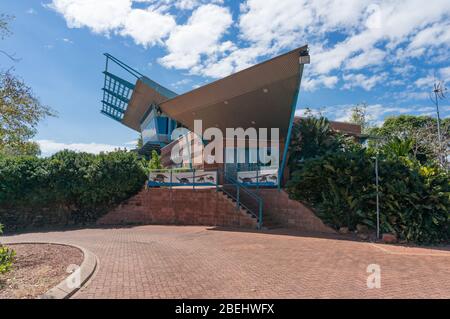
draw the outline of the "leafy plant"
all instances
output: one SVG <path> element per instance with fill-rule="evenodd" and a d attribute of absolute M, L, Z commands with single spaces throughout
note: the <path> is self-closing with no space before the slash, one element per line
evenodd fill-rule
<path fill-rule="evenodd" d="M 292 134 L 289 157 L 289 168 L 293 171 L 305 160 L 341 150 L 349 146 L 350 142 L 340 135 L 332 130 L 329 121 L 324 117 L 315 118 L 315 117 L 302 118 L 302 119 L 294 124 Z"/>
<path fill-rule="evenodd" d="M 151 170 L 155 170 L 164 168 L 163 167 L 161 162 L 161 158 L 158 154 L 156 150 L 153 150 L 151 154 L 151 156 L 148 167 Z"/>
<path fill-rule="evenodd" d="M 92 222 L 117 204 L 135 194 L 141 189 L 145 182 L 146 176 L 144 165 L 135 153 L 122 151 L 96 155 L 66 151 L 62 151 L 48 158 L 41 158 L 26 156 L 11 157 L 7 156 L 0 157 L 0 218 L 10 229 L 21 228 L 32 226 L 78 224 L 83 224 Z"/>
<path fill-rule="evenodd" d="M 394 140 L 410 141 L 412 144 L 411 154 L 419 161 L 424 164 L 439 162 L 440 155 L 446 157 L 449 155 L 450 135 L 450 119 L 446 118 L 441 121 L 442 144 L 439 143 L 437 133 L 437 121 L 434 117 L 425 116 L 401 115 L 386 118 L 383 124 L 379 127 L 374 127 L 369 130 L 368 134 L 381 138 L 381 146 L 391 143 Z M 369 146 L 374 147 L 374 142 L 370 142 Z"/>
<path fill-rule="evenodd" d="M 15 255 L 16 255 L 15 251 L 4 246 L 0 245 L 0 274 L 8 273 L 7 272 L 11 269 L 15 259 Z"/>
<path fill-rule="evenodd" d="M 408 241 L 422 243 L 434 243 L 450 239 L 450 221 L 449 217 L 450 197 L 450 183 L 448 174 L 435 167 L 422 168 L 417 162 L 409 162 L 381 155 L 379 163 L 380 182 L 381 226 L 382 231 L 396 234 L 400 238 Z M 344 226 L 354 230 L 357 224 L 364 224 L 374 230 L 376 223 L 375 184 L 374 161 L 364 149 L 357 152 L 337 152 L 328 154 L 321 157 L 308 160 L 297 171 L 292 174 L 292 178 L 287 185 L 287 190 L 292 198 L 307 202 L 315 208 L 318 215 L 328 224 L 338 229 Z"/>
<path fill-rule="evenodd" d="M 12 267 L 13 263 L 15 259 L 15 251 L 6 247 L 4 247 L 1 243 L 0 246 L 0 274 L 3 274 L 9 271 Z M 0 235 L 4 234 L 3 233 L 3 226 L 4 225 L 0 224 Z"/>

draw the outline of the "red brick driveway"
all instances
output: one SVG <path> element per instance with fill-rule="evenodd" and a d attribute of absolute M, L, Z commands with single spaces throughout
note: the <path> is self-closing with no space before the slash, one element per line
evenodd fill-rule
<path fill-rule="evenodd" d="M 55 232 L 31 233 L 2 238 L 2 242 L 44 241 L 76 244 L 91 250 L 99 259 L 98 269 L 88 284 L 77 293 L 73 298 L 426 298 L 450 298 L 450 249 L 405 248 L 344 240 L 320 238 L 303 235 L 216 230 L 206 227 L 140 226 L 131 228 L 111 229 L 91 229 Z M 381 267 L 381 289 L 367 289 L 367 266 L 374 263 Z"/>

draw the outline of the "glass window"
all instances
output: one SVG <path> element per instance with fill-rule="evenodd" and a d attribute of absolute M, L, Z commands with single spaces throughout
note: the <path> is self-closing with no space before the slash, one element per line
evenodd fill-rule
<path fill-rule="evenodd" d="M 161 134 L 168 134 L 168 118 L 166 117 L 158 117 L 156 118 L 158 127 L 158 133 Z"/>
<path fill-rule="evenodd" d="M 158 141 L 158 138 L 156 130 L 155 119 L 150 119 L 152 120 L 147 121 L 146 125 L 143 128 L 142 133 L 143 143 L 152 142 Z"/>

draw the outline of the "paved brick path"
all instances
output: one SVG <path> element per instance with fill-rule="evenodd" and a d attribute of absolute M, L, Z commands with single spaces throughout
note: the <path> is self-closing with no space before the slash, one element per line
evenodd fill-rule
<path fill-rule="evenodd" d="M 2 238 L 3 242 L 42 241 L 72 243 L 86 247 L 99 257 L 99 267 L 87 286 L 76 294 L 74 298 L 335 298 L 381 298 L 450 298 L 450 250 L 440 249 L 405 248 L 342 240 L 318 238 L 305 235 L 290 236 L 277 234 L 211 230 L 206 227 L 142 226 L 132 228 L 110 229 L 92 229 L 58 232 L 49 232 L 26 234 Z M 366 283 L 368 274 L 366 270 L 369 264 L 381 265 L 381 289 L 368 289 Z"/>

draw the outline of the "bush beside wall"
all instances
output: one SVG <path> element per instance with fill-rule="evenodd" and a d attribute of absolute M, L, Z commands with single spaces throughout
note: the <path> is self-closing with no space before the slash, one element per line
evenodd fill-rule
<path fill-rule="evenodd" d="M 69 151 L 62 151 L 48 158 L 41 158 L 21 156 L 17 157 L 0 157 L 0 220 L 8 231 L 18 230 L 33 227 L 85 224 L 91 223 L 122 201 L 136 194 L 144 185 L 146 178 L 144 166 L 136 154 L 130 152 L 122 151 L 96 155 Z"/>
<path fill-rule="evenodd" d="M 436 168 L 415 165 L 407 160 L 389 159 L 381 156 L 379 161 L 380 187 L 381 232 L 396 234 L 399 239 L 419 243 L 438 243 L 450 240 L 450 186 L 448 174 Z M 287 191 L 293 199 L 304 201 L 315 208 L 317 215 L 326 223 L 334 228 L 347 227 L 351 230 L 355 230 L 357 224 L 364 224 L 374 231 L 376 226 L 376 192 L 374 168 L 374 159 L 364 150 L 353 152 L 336 152 L 305 161 L 299 169 L 292 174 L 292 178 L 287 185 Z"/>

